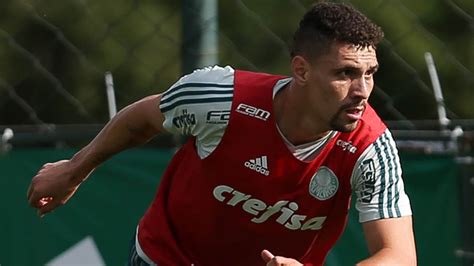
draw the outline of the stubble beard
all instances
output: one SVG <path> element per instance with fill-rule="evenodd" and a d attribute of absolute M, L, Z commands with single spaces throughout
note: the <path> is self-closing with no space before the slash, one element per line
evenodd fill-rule
<path fill-rule="evenodd" d="M 341 117 L 344 111 L 341 107 L 338 111 L 332 118 L 330 121 L 330 126 L 333 130 L 345 133 L 347 133 L 351 132 L 355 130 L 357 126 L 359 121 L 358 120 L 352 121 L 344 121 Z"/>

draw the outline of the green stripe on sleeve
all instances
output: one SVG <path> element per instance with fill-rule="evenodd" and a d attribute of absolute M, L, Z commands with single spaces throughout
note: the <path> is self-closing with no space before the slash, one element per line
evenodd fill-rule
<path fill-rule="evenodd" d="M 200 88 L 198 87 L 221 88 L 233 88 L 234 85 L 232 84 L 227 84 L 209 83 L 185 83 L 169 89 L 163 94 L 162 99 L 164 99 L 174 92 L 180 90 L 184 88 L 195 87 Z"/>
<path fill-rule="evenodd" d="M 162 105 L 172 101 L 173 100 L 179 97 L 189 96 L 204 95 L 217 95 L 228 94 L 228 96 L 233 94 L 233 89 L 228 89 L 226 90 L 209 90 L 189 91 L 182 91 L 168 97 L 164 98 L 163 97 L 159 105 Z"/>
<path fill-rule="evenodd" d="M 383 149 L 385 154 L 385 158 L 388 168 L 388 183 L 387 187 L 388 189 L 387 194 L 388 192 L 387 199 L 387 207 L 389 218 L 393 218 L 394 216 L 392 210 L 392 199 L 393 187 L 394 183 L 392 178 L 393 174 L 393 161 L 391 160 L 391 156 L 389 150 L 389 148 L 386 141 L 382 141 L 382 138 L 381 141 L 384 148 Z M 386 134 L 382 135 L 384 140 L 386 140 Z"/>
<path fill-rule="evenodd" d="M 395 173 L 394 177 L 396 180 L 394 186 L 395 195 L 394 198 L 394 206 L 396 214 L 396 217 L 401 217 L 401 214 L 398 203 L 399 199 L 399 193 L 398 186 L 400 179 L 400 167 L 399 163 L 397 159 L 397 154 L 395 153 L 396 149 L 394 141 L 389 139 L 388 135 L 385 135 L 386 139 L 390 146 L 391 157 L 395 166 L 394 169 L 395 169 Z"/>
<path fill-rule="evenodd" d="M 168 106 L 164 107 L 160 107 L 162 113 L 164 113 L 170 110 L 171 110 L 177 106 L 185 104 L 200 104 L 207 103 L 226 102 L 231 102 L 233 98 L 234 97 L 217 97 L 213 98 L 207 98 L 191 99 L 187 99 L 178 101 Z"/>
<path fill-rule="evenodd" d="M 378 143 L 376 143 L 380 140 L 376 140 L 378 141 L 374 142 L 374 146 L 378 160 L 378 161 L 383 163 L 380 164 L 380 170 L 381 168 L 380 175 L 380 185 L 379 196 L 378 209 L 380 218 L 385 218 L 384 211 L 384 203 L 385 174 L 385 166 L 383 162 L 381 150 Z"/>

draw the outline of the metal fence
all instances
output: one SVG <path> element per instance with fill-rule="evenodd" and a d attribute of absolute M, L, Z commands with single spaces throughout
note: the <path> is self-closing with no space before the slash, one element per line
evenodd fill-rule
<path fill-rule="evenodd" d="M 203 52 L 208 59 L 201 61 L 195 66 L 216 63 L 252 70 L 288 74 L 289 53 L 287 47 L 299 19 L 306 9 L 313 1 L 294 0 L 224 1 L 209 0 L 193 1 L 96 1 L 80 0 L 62 1 L 4 0 L 2 4 L 0 24 L 0 125 L 36 124 L 73 124 L 104 123 L 108 118 L 108 112 L 104 78 L 105 72 L 111 72 L 114 78 L 117 106 L 121 108 L 139 98 L 166 90 L 182 73 L 187 73 L 194 67 L 188 58 Z M 371 101 L 385 120 L 404 121 L 406 128 L 416 128 L 412 120 L 437 119 L 437 104 L 424 58 L 424 52 L 432 52 L 446 99 L 447 116 L 452 119 L 474 119 L 474 112 L 470 106 L 474 84 L 474 22 L 473 18 L 474 4 L 466 0 L 432 1 L 430 7 L 422 1 L 394 0 L 362 1 L 348 1 L 384 28 L 386 35 L 378 51 L 382 67 L 376 81 L 377 85 Z M 204 42 L 204 48 L 198 51 L 188 50 L 190 46 L 195 46 L 199 37 L 190 31 L 211 32 Z M 436 20 L 437 16 L 450 21 Z M 192 20 L 196 16 L 201 16 L 199 20 Z"/>

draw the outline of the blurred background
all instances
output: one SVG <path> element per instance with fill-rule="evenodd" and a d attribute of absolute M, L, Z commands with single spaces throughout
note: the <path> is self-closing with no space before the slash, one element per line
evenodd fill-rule
<path fill-rule="evenodd" d="M 173 136 L 161 136 L 141 148 L 124 152 L 102 166 L 66 206 L 40 220 L 27 205 L 25 194 L 31 178 L 44 163 L 67 158 L 88 142 L 112 116 L 114 112 L 143 97 L 164 91 L 182 75 L 200 67 L 217 64 L 242 69 L 288 75 L 290 55 L 287 48 L 299 20 L 306 10 L 315 1 L 299 0 L 183 0 L 101 1 L 79 0 L 60 1 L 24 0 L 2 0 L 0 14 L 0 192 L 6 199 L 0 208 L 0 265 L 63 265 L 78 261 L 82 264 L 124 264 L 137 221 L 153 198 L 161 173 L 181 140 Z M 419 265 L 473 265 L 474 258 L 474 0 L 375 0 L 371 1 L 353 0 L 345 2 L 356 7 L 384 29 L 385 38 L 377 49 L 380 68 L 375 78 L 376 86 L 370 101 L 394 134 L 400 150 L 407 190 L 412 200 L 419 261 Z M 352 213 L 344 236 L 328 257 L 327 265 L 351 265 L 368 254 L 356 213 Z"/>

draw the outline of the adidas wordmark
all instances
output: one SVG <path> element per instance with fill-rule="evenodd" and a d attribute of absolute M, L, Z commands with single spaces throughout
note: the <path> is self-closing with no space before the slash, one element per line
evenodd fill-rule
<path fill-rule="evenodd" d="M 270 175 L 269 174 L 268 166 L 267 161 L 267 156 L 262 156 L 257 158 L 249 160 L 244 163 L 244 166 L 248 168 L 266 176 Z"/>

